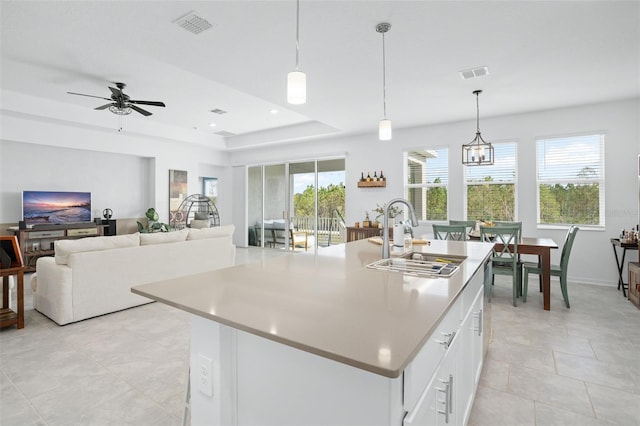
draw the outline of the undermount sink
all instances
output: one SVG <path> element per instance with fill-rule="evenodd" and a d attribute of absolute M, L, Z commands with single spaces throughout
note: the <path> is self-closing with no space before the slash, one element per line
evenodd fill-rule
<path fill-rule="evenodd" d="M 429 277 L 449 277 L 456 273 L 462 263 L 467 258 L 464 256 L 459 256 L 430 254 L 418 252 L 409 252 L 397 257 L 392 257 L 388 259 L 382 259 L 367 265 L 367 268 L 391 272 L 396 272 L 406 274 Z"/>

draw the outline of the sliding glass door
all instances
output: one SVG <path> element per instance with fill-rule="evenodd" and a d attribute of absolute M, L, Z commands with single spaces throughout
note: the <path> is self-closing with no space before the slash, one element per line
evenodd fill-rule
<path fill-rule="evenodd" d="M 345 205 L 344 192 L 344 158 L 330 160 L 314 160 L 271 165 L 248 167 L 248 198 L 249 244 L 269 248 L 274 248 L 312 251 L 319 247 L 345 242 L 344 211 Z"/>

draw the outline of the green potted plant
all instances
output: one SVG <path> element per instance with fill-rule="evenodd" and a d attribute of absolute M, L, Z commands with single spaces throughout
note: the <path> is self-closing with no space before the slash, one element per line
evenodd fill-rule
<path fill-rule="evenodd" d="M 139 221 L 137 221 L 138 230 L 140 233 L 169 232 L 169 225 L 159 222 L 159 216 L 155 208 L 150 208 L 146 211 L 145 215 L 147 219 L 147 223 L 146 227 Z"/>
<path fill-rule="evenodd" d="M 397 205 L 392 205 L 388 212 L 389 222 L 389 226 L 392 227 L 394 222 L 395 217 L 396 217 L 403 213 L 402 208 L 395 206 Z M 386 203 L 381 206 L 377 203 L 377 207 L 372 211 L 377 213 L 375 220 L 380 227 L 383 222 L 383 217 L 384 211 L 386 207 Z"/>

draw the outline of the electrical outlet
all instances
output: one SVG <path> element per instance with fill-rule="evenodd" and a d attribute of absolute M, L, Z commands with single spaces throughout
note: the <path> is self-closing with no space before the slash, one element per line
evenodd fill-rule
<path fill-rule="evenodd" d="M 212 360 L 201 354 L 198 355 L 197 378 L 198 390 L 205 395 L 210 397 L 213 396 L 213 380 L 212 382 L 213 365 Z"/>

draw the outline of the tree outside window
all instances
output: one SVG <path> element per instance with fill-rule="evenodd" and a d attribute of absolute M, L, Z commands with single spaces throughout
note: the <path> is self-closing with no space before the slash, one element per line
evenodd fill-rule
<path fill-rule="evenodd" d="M 448 219 L 448 148 L 444 147 L 431 150 L 420 150 L 405 152 L 406 175 L 405 190 L 408 201 L 413 205 L 417 218 L 424 221 L 443 221 Z"/>
<path fill-rule="evenodd" d="M 591 134 L 578 136 L 548 138 L 536 140 L 537 156 L 538 224 L 577 224 L 599 226 L 604 226 L 604 134 Z"/>
<path fill-rule="evenodd" d="M 516 207 L 516 162 L 516 142 L 494 143 L 495 160 L 493 165 L 473 166 L 465 166 L 466 198 L 466 220 L 505 221 L 515 221 L 517 216 Z"/>

